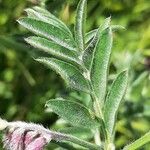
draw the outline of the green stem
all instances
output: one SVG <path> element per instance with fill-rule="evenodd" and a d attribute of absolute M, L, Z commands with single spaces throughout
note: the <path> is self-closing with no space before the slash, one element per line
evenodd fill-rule
<path fill-rule="evenodd" d="M 96 129 L 96 132 L 94 136 L 95 142 L 96 144 L 100 146 L 101 145 L 101 141 L 99 129 Z"/>
<path fill-rule="evenodd" d="M 101 107 L 98 100 L 95 95 L 94 92 L 93 87 L 91 83 L 91 81 L 89 81 L 89 85 L 92 92 L 91 91 L 91 96 L 93 103 L 95 113 L 97 116 L 98 117 L 103 120 L 103 116 Z M 95 141 L 95 142 L 97 145 L 101 145 L 101 139 L 99 129 L 96 129 L 96 132 L 94 137 Z"/>
<path fill-rule="evenodd" d="M 56 141 L 60 141 L 58 142 L 63 141 L 69 141 L 84 147 L 89 149 L 96 150 L 101 150 L 103 149 L 99 146 L 88 142 L 78 138 L 71 135 L 59 133 L 60 132 L 52 132 L 51 130 L 50 134 L 52 139 Z"/>
<path fill-rule="evenodd" d="M 145 134 L 145 135 L 138 139 L 134 142 L 126 146 L 125 146 L 123 150 L 133 150 L 137 149 L 147 143 L 150 142 L 150 130 L 149 132 Z"/>

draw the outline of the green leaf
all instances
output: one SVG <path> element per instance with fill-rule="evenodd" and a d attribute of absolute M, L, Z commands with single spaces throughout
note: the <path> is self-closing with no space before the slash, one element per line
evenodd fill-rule
<path fill-rule="evenodd" d="M 94 29 L 94 30 L 89 31 L 91 32 L 86 33 L 85 37 L 85 41 L 86 45 L 90 40 L 93 40 L 91 39 L 95 36 L 98 29 Z M 123 26 L 119 25 L 111 25 L 112 31 L 123 30 L 121 29 L 125 30 L 125 28 Z M 110 17 L 109 16 L 109 18 L 110 18 Z M 105 22 L 105 21 L 104 20 L 104 22 Z"/>
<path fill-rule="evenodd" d="M 94 30 L 89 31 L 91 32 L 86 33 L 85 38 L 85 44 L 86 44 L 95 36 L 98 29 L 94 29 Z"/>
<path fill-rule="evenodd" d="M 92 61 L 94 53 L 95 48 L 94 50 L 94 48 L 96 45 L 99 39 L 99 30 L 97 30 L 97 32 L 94 37 L 93 39 L 89 44 L 85 50 L 82 57 L 83 61 L 84 64 L 86 68 L 90 71 L 91 69 Z"/>
<path fill-rule="evenodd" d="M 79 70 L 74 66 L 66 62 L 59 60 L 58 60 L 54 58 L 39 58 L 35 60 L 38 61 L 44 64 L 55 71 L 64 79 L 66 83 L 69 87 L 77 90 L 82 91 L 89 93 L 90 92 L 89 89 L 88 83 L 87 81 Z"/>
<path fill-rule="evenodd" d="M 27 12 L 28 16 L 28 17 L 38 20 L 40 20 L 47 23 L 57 27 L 58 28 L 63 31 L 67 33 L 65 34 L 68 34 L 70 37 L 71 38 L 73 39 L 73 36 L 71 32 L 67 26 L 57 18 L 55 16 L 48 12 L 47 13 L 43 13 L 44 9 L 43 11 L 39 11 L 39 9 L 41 10 L 42 8 L 38 8 L 37 6 L 38 11 L 34 10 L 34 7 L 33 9 L 29 8 L 25 10 Z"/>
<path fill-rule="evenodd" d="M 44 38 L 32 36 L 30 37 L 25 39 L 25 41 L 29 43 L 31 45 L 36 48 L 38 48 L 49 54 L 55 56 L 53 57 L 59 58 L 65 61 L 73 62 L 77 64 L 79 63 L 78 55 L 77 52 L 72 51 L 65 48 L 59 45 L 52 41 L 48 40 Z"/>
<path fill-rule="evenodd" d="M 94 53 L 95 51 L 95 47 L 97 43 L 98 42 L 101 35 L 102 31 L 109 27 L 110 23 L 110 17 L 108 18 L 106 18 L 102 25 L 98 28 L 100 29 L 95 30 L 97 31 L 93 39 L 89 44 L 85 50 L 83 54 L 83 57 L 82 57 L 84 64 L 89 71 L 91 71 L 91 67 Z"/>
<path fill-rule="evenodd" d="M 72 41 L 68 35 L 65 35 L 67 34 L 55 26 L 52 25 L 32 18 L 22 18 L 18 20 L 19 23 L 26 28 L 32 32 L 40 36 L 44 37 L 53 41 L 62 46 L 71 50 L 76 50 L 75 48 L 74 41 Z"/>
<path fill-rule="evenodd" d="M 34 10 L 48 17 L 53 19 L 58 22 L 60 23 L 58 24 L 60 24 L 66 28 L 68 31 L 67 27 L 68 28 L 63 22 L 51 13 L 47 10 L 37 6 L 36 6 L 32 8 L 34 9 Z"/>
<path fill-rule="evenodd" d="M 91 111 L 89 110 L 84 106 L 79 103 L 67 100 L 65 100 L 61 98 L 56 98 L 58 99 L 49 100 L 46 104 L 46 106 L 53 110 L 53 111 L 65 120 L 72 124 L 74 126 L 76 126 L 93 129 L 99 126 L 99 124 L 97 120 L 93 118 L 92 114 L 91 116 Z"/>
<path fill-rule="evenodd" d="M 135 150 L 140 148 L 144 145 L 150 142 L 150 131 L 148 132 L 143 136 L 132 143 L 124 147 L 123 150 Z"/>
<path fill-rule="evenodd" d="M 96 96 L 100 103 L 101 105 L 104 101 L 106 92 L 107 84 L 107 83 L 109 64 L 111 52 L 113 38 L 112 37 L 112 32 L 111 28 L 106 28 L 108 29 L 103 30 L 100 34 L 99 40 L 96 45 L 95 47 L 95 51 L 94 53 L 92 66 L 91 71 L 91 79 L 94 91 Z"/>
<path fill-rule="evenodd" d="M 125 27 L 124 27 L 120 25 L 113 25 L 111 26 L 112 30 L 112 31 L 125 30 Z"/>
<path fill-rule="evenodd" d="M 86 16 L 86 10 L 87 0 L 80 0 L 80 1 L 77 8 L 77 12 L 75 26 L 75 39 L 78 47 L 80 51 L 83 51 L 84 49 L 84 41 L 85 43 L 84 39 L 85 35 L 84 36 L 85 32 L 85 28 Z"/>
<path fill-rule="evenodd" d="M 109 92 L 106 98 L 106 101 L 104 107 L 104 117 L 106 128 L 108 132 L 109 136 L 112 136 L 115 122 L 116 117 L 119 106 L 124 95 L 127 87 L 128 74 L 127 71 L 124 71 L 120 73 L 117 77 L 113 83 Z"/>
<path fill-rule="evenodd" d="M 59 23 L 59 27 L 60 26 L 67 31 L 72 35 L 71 31 L 70 30 L 66 25 L 65 23 L 64 23 L 58 18 L 52 14 L 48 11 L 40 7 L 36 6 L 32 8 L 34 9 L 34 10 L 52 19 Z"/>

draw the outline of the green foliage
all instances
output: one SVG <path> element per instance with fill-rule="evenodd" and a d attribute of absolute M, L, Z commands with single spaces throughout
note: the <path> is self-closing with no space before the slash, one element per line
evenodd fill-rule
<path fill-rule="evenodd" d="M 108 73 L 109 63 L 111 51 L 112 45 L 112 32 L 111 28 L 109 28 L 99 33 L 99 39 L 95 47 L 95 52 L 93 58 L 93 62 L 91 72 L 91 79 L 93 86 L 94 91 L 101 104 L 104 100 L 106 92 L 107 81 Z"/>
<path fill-rule="evenodd" d="M 61 75 L 61 76 L 66 82 L 69 87 L 79 90 L 86 92 L 90 92 L 89 89 L 88 83 L 84 77 L 84 75 L 82 75 L 80 71 L 74 66 L 66 62 L 52 58 L 39 58 L 35 60 L 38 61 L 42 63 L 47 65 L 47 66 L 51 68 Z"/>
<path fill-rule="evenodd" d="M 141 147 L 145 144 L 149 142 L 150 142 L 150 131 L 143 136 L 137 140 L 130 144 L 126 146 L 125 146 L 123 150 L 134 150 Z"/>
<path fill-rule="evenodd" d="M 53 15 L 44 9 L 43 9 L 39 7 L 33 7 L 33 9 L 29 8 L 25 10 L 27 13 L 28 17 L 38 20 L 40 20 L 47 23 L 52 24 L 52 25 L 57 27 L 63 31 L 67 32 L 66 33 L 66 34 L 71 35 L 70 32 L 70 31 L 65 24 L 58 19 Z"/>
<path fill-rule="evenodd" d="M 93 129 L 99 126 L 98 120 L 97 122 L 94 117 L 94 113 L 93 113 L 84 106 L 79 103 L 68 100 L 60 99 L 62 98 L 56 98 L 58 99 L 50 100 L 46 103 L 46 106 L 53 110 L 53 111 L 64 119 L 66 120 L 74 126 L 83 127 L 91 129 Z"/>
<path fill-rule="evenodd" d="M 58 27 L 48 23 L 38 20 L 36 20 L 32 18 L 22 18 L 18 20 L 19 23 L 30 30 L 31 31 L 35 33 L 40 36 L 42 36 L 51 40 L 62 46 L 67 48 L 73 51 L 75 51 L 75 48 L 74 41 L 71 40 L 69 35 L 68 35 L 64 32 L 58 28 Z"/>
<path fill-rule="evenodd" d="M 109 136 L 112 136 L 114 131 L 114 127 L 117 111 L 118 113 L 119 104 L 120 106 L 121 100 L 122 100 L 126 90 L 127 84 L 127 78 L 128 74 L 127 71 L 123 71 L 125 72 L 121 72 L 117 77 L 113 83 L 108 94 L 106 98 L 106 100 L 104 108 L 104 114 L 105 124 L 109 135 L 107 135 L 111 138 L 113 138 Z"/>
<path fill-rule="evenodd" d="M 52 41 L 50 41 L 44 38 L 39 37 L 35 37 L 33 36 L 25 39 L 28 43 L 36 48 L 39 48 L 37 49 L 42 50 L 50 55 L 52 55 L 57 58 L 59 58 L 63 60 L 64 60 L 71 62 L 75 62 L 73 63 L 78 64 L 80 60 L 78 58 L 78 54 L 76 52 L 72 51 L 67 51 L 69 50 L 65 48 Z"/>
<path fill-rule="evenodd" d="M 10 120 L 17 119 L 39 122 L 56 129 L 64 129 L 69 126 L 67 123 L 59 119 L 48 109 L 46 109 L 46 113 L 42 111 L 46 100 L 56 97 L 63 97 L 72 101 L 76 101 L 86 106 L 90 110 L 95 111 L 93 107 L 92 98 L 87 94 L 80 92 L 70 91 L 70 88 L 66 89 L 62 82 L 56 74 L 50 70 L 43 68 L 32 60 L 29 56 L 37 57 L 37 52 L 42 51 L 44 53 L 44 57 L 54 57 L 59 60 L 75 66 L 85 78 L 89 79 L 90 77 L 88 72 L 90 63 L 89 54 L 87 55 L 81 56 L 77 48 L 78 45 L 75 36 L 71 32 L 73 29 L 72 25 L 75 19 L 75 8 L 77 5 L 77 1 L 61 0 L 50 1 L 52 0 L 41 1 L 42 7 L 33 5 L 35 5 L 34 1 L 25 1 L 19 0 L 12 3 L 8 0 L 0 1 L 0 68 L 0 94 L 1 114 Z M 149 130 L 149 125 L 150 105 L 149 100 L 150 96 L 149 92 L 150 88 L 149 75 L 149 38 L 150 25 L 149 16 L 149 1 L 145 0 L 125 1 L 112 1 L 106 2 L 102 0 L 98 1 L 88 1 L 88 5 L 87 14 L 88 18 L 86 28 L 82 30 L 85 35 L 85 45 L 83 52 L 87 51 L 92 54 L 98 38 L 96 35 L 98 26 L 103 23 L 105 17 L 112 16 L 112 22 L 107 28 L 111 28 L 113 32 L 123 27 L 121 26 L 111 24 L 120 24 L 124 26 L 126 30 L 113 33 L 114 41 L 112 58 L 110 64 L 110 74 L 108 75 L 107 90 L 110 94 L 110 84 L 114 79 L 118 73 L 127 68 L 129 68 L 129 84 L 124 105 L 119 109 L 118 122 L 116 122 L 116 136 L 114 133 L 115 141 L 116 149 L 120 149 L 131 141 L 136 139 Z M 28 8 L 26 11 L 29 18 L 49 24 L 56 27 L 61 32 L 70 39 L 69 47 L 62 46 L 59 41 L 58 43 L 42 35 L 36 37 L 29 33 L 26 35 L 27 31 L 17 25 L 15 20 L 24 14 L 22 13 L 24 8 Z M 27 39 L 31 45 L 39 49 L 34 49 L 26 45 L 23 41 L 22 37 L 28 36 L 32 36 Z M 50 144 L 50 149 L 55 149 L 58 147 L 56 142 L 55 144 Z M 54 14 L 66 22 L 70 29 L 59 19 L 53 15 Z M 145 150 L 149 150 L 149 143 L 142 148 Z M 94 134 L 91 134 L 90 139 L 85 139 L 91 142 Z M 76 134 L 75 136 L 82 138 L 83 137 Z M 73 47 L 69 48 L 73 41 Z M 104 106 L 101 106 L 104 112 Z M 94 97 L 93 91 L 91 96 Z M 40 58 L 43 53 L 40 53 Z M 103 102 L 107 101 L 104 98 Z M 48 10 L 42 8 L 43 6 Z M 53 14 L 49 13 L 50 10 Z M 40 5 L 40 2 L 36 4 Z M 60 39 L 64 41 L 64 38 Z M 16 34 L 15 36 L 10 36 Z M 84 57 L 86 58 L 84 62 Z"/>
<path fill-rule="evenodd" d="M 87 47 L 84 52 L 82 58 L 83 56 L 83 60 L 84 64 L 89 71 L 91 72 L 91 69 L 93 61 L 93 57 L 95 53 L 95 49 L 94 48 L 96 44 L 97 44 L 100 39 L 100 35 L 98 34 L 101 34 L 102 31 L 109 27 L 110 22 L 110 18 L 106 18 L 108 19 L 105 19 L 104 23 L 100 26 L 98 30 L 93 30 L 88 33 L 87 34 L 85 38 L 87 37 L 87 42 L 91 40 L 92 38 L 92 40 Z"/>
<path fill-rule="evenodd" d="M 87 0 L 83 0 L 79 2 L 77 9 L 76 21 L 75 26 L 75 37 L 77 45 L 80 51 L 83 51 L 84 49 L 85 41 L 84 36 L 85 38 L 85 28 L 86 16 L 86 12 L 85 14 L 86 10 L 86 6 Z"/>

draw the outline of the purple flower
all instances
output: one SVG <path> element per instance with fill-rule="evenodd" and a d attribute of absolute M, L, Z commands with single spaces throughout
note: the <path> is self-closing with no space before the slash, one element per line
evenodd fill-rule
<path fill-rule="evenodd" d="M 27 123 L 18 121 L 14 122 L 8 122 L 4 120 L 0 119 L 0 130 L 5 130 L 5 133 L 3 138 L 4 148 L 7 150 L 43 150 L 46 145 L 50 142 L 52 138 L 51 137 L 51 132 L 43 127 L 43 126 L 31 123 Z"/>

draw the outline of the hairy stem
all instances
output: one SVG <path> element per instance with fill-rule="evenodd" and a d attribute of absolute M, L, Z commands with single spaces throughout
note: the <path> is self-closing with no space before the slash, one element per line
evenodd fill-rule
<path fill-rule="evenodd" d="M 95 142 L 97 145 L 101 145 L 101 141 L 99 129 L 96 129 L 96 132 L 94 136 Z"/>
<path fill-rule="evenodd" d="M 49 131 L 51 135 L 53 140 L 61 142 L 59 141 L 69 141 L 84 147 L 89 149 L 96 150 L 100 150 L 103 149 L 99 146 L 94 144 L 92 144 L 88 142 L 73 136 L 72 135 L 64 134 L 57 132 Z"/>
<path fill-rule="evenodd" d="M 90 80 L 89 81 L 89 85 L 92 92 L 91 93 L 91 98 L 93 102 L 93 105 L 95 113 L 97 116 L 98 117 L 103 120 L 102 110 L 100 105 L 93 91 L 94 91 L 93 88 L 93 87 Z M 96 129 L 96 132 L 94 137 L 95 141 L 95 142 L 97 145 L 101 145 L 101 139 L 99 129 Z"/>

